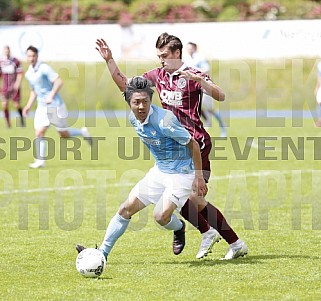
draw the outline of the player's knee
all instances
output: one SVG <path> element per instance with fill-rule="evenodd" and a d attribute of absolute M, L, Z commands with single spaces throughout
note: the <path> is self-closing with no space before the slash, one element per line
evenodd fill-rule
<path fill-rule="evenodd" d="M 154 212 L 154 218 L 157 223 L 163 226 L 169 223 L 170 222 L 171 214 L 170 214 L 165 211 L 161 212 Z"/>
<path fill-rule="evenodd" d="M 191 194 L 189 199 L 191 200 L 196 207 L 205 207 L 207 205 L 207 201 L 202 197 L 198 196 L 195 192 Z"/>
<path fill-rule="evenodd" d="M 133 214 L 133 213 L 130 207 L 129 208 L 126 201 L 125 203 L 121 204 L 119 209 L 118 212 L 119 215 L 126 219 L 130 219 Z"/>
<path fill-rule="evenodd" d="M 67 131 L 59 131 L 59 133 L 60 137 L 65 138 L 69 138 L 70 136 L 69 132 Z"/>

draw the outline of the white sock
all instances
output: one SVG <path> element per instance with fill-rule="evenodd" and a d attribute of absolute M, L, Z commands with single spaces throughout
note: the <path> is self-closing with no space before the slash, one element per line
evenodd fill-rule
<path fill-rule="evenodd" d="M 241 238 L 240 240 L 239 238 L 238 240 L 231 244 L 229 245 L 232 246 L 237 246 L 241 244 L 242 242 Z"/>
<path fill-rule="evenodd" d="M 45 141 L 44 137 L 37 137 L 35 141 L 36 155 L 36 159 L 40 161 L 44 161 L 44 160 L 46 156 L 46 139 Z"/>

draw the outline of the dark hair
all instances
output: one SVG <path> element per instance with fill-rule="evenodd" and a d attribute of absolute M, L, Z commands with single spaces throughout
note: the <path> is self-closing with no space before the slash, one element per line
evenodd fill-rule
<path fill-rule="evenodd" d="M 166 46 L 170 49 L 171 52 L 175 52 L 178 48 L 180 51 L 180 58 L 182 58 L 182 53 L 183 45 L 180 39 L 177 37 L 173 35 L 169 35 L 166 31 L 165 33 L 162 33 L 158 38 L 156 42 L 156 48 L 158 49 L 162 48 Z"/>
<path fill-rule="evenodd" d="M 192 42 L 188 42 L 187 44 L 188 44 L 195 48 L 196 51 L 197 49 L 197 44 Z"/>
<path fill-rule="evenodd" d="M 123 94 L 127 103 L 130 104 L 131 96 L 132 98 L 133 93 L 138 92 L 146 92 L 150 98 L 151 100 L 154 92 L 155 91 L 151 88 L 152 86 L 151 82 L 142 76 L 136 76 L 131 79 L 127 85 L 125 90 Z"/>
<path fill-rule="evenodd" d="M 38 55 L 38 49 L 35 47 L 31 45 L 27 48 L 26 52 L 27 51 L 29 51 L 29 50 L 33 52 Z"/>

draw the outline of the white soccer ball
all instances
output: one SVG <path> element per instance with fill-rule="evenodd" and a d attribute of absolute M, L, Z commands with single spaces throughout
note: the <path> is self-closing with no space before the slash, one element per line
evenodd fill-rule
<path fill-rule="evenodd" d="M 98 277 L 102 274 L 105 269 L 106 265 L 106 260 L 102 252 L 94 248 L 86 248 L 78 254 L 76 261 L 76 268 L 79 273 L 85 277 L 89 277 L 93 278 Z"/>

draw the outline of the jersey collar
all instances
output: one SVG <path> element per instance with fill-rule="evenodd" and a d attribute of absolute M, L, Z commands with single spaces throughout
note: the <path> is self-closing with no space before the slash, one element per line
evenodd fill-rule
<path fill-rule="evenodd" d="M 33 71 L 37 71 L 38 70 L 40 65 L 41 65 L 41 62 L 39 61 L 37 61 L 36 65 L 33 67 L 31 64 L 30 67 Z"/>

